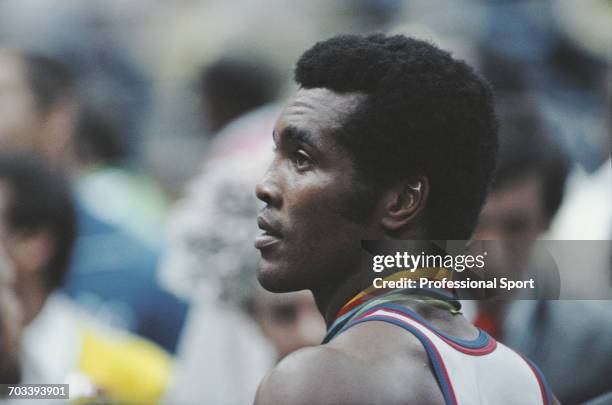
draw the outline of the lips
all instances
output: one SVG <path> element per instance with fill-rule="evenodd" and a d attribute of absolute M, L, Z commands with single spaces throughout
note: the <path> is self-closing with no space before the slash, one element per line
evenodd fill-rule
<path fill-rule="evenodd" d="M 262 249 L 268 247 L 277 243 L 282 239 L 282 234 L 280 231 L 280 226 L 277 225 L 260 215 L 257 219 L 258 226 L 263 232 L 256 237 L 254 245 L 258 249 Z"/>

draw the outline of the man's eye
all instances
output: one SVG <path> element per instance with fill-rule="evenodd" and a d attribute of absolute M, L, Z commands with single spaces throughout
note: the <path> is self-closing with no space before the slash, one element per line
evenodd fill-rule
<path fill-rule="evenodd" d="M 307 154 L 304 151 L 300 150 L 296 150 L 292 155 L 292 160 L 298 170 L 305 170 L 309 168 L 311 164 L 311 160 Z"/>

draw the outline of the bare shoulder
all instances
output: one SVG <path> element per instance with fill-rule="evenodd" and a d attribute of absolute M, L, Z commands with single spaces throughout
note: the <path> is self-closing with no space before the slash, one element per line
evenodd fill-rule
<path fill-rule="evenodd" d="M 372 404 L 414 404 L 425 403 L 430 404 L 445 403 L 425 352 L 418 341 L 397 346 L 397 353 L 393 348 L 377 345 L 371 339 L 370 331 L 363 328 L 360 332 L 348 334 L 332 344 L 299 350 L 288 356 L 277 365 L 260 384 L 255 402 L 256 405 L 345 404 L 349 405 Z"/>
<path fill-rule="evenodd" d="M 346 366 L 351 360 L 341 352 L 325 346 L 302 349 L 291 354 L 281 361 L 264 379 L 260 385 L 255 402 L 258 405 L 291 404 L 325 404 L 339 403 L 335 394 L 334 383 L 339 384 L 340 379 L 344 380 L 343 375 L 345 374 Z"/>

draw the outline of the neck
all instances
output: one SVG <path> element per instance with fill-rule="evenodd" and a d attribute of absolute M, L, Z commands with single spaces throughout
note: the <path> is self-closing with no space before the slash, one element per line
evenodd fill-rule
<path fill-rule="evenodd" d="M 328 327 L 334 322 L 336 315 L 345 304 L 352 298 L 361 291 L 361 289 L 359 273 L 352 273 L 340 282 L 331 287 L 312 290 L 315 301 L 320 313 L 322 314 Z"/>
<path fill-rule="evenodd" d="M 352 298 L 364 289 L 364 274 L 361 270 L 361 263 L 362 257 L 357 257 L 351 264 L 346 266 L 346 271 L 341 273 L 346 275 L 342 280 L 331 285 L 326 285 L 319 288 L 311 289 L 319 311 L 323 316 L 328 327 L 333 323 L 338 313 L 345 304 Z M 388 244 L 389 240 L 385 238 L 372 238 L 362 240 L 363 253 L 368 252 L 373 255 L 385 249 L 391 249 Z M 426 241 L 411 240 L 410 242 L 403 241 L 405 245 L 407 242 L 411 249 L 417 252 L 431 249 L 432 244 Z M 374 273 L 368 274 L 373 277 Z"/>

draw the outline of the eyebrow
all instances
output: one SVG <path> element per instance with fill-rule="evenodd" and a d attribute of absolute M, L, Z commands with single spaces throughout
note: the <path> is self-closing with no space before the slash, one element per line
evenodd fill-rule
<path fill-rule="evenodd" d="M 273 137 L 275 141 L 290 141 L 301 142 L 313 148 L 317 149 L 317 146 L 310 131 L 293 126 L 288 126 L 280 133 L 282 134 L 278 135 L 281 139 L 278 139 L 276 133 L 273 133 Z"/>

